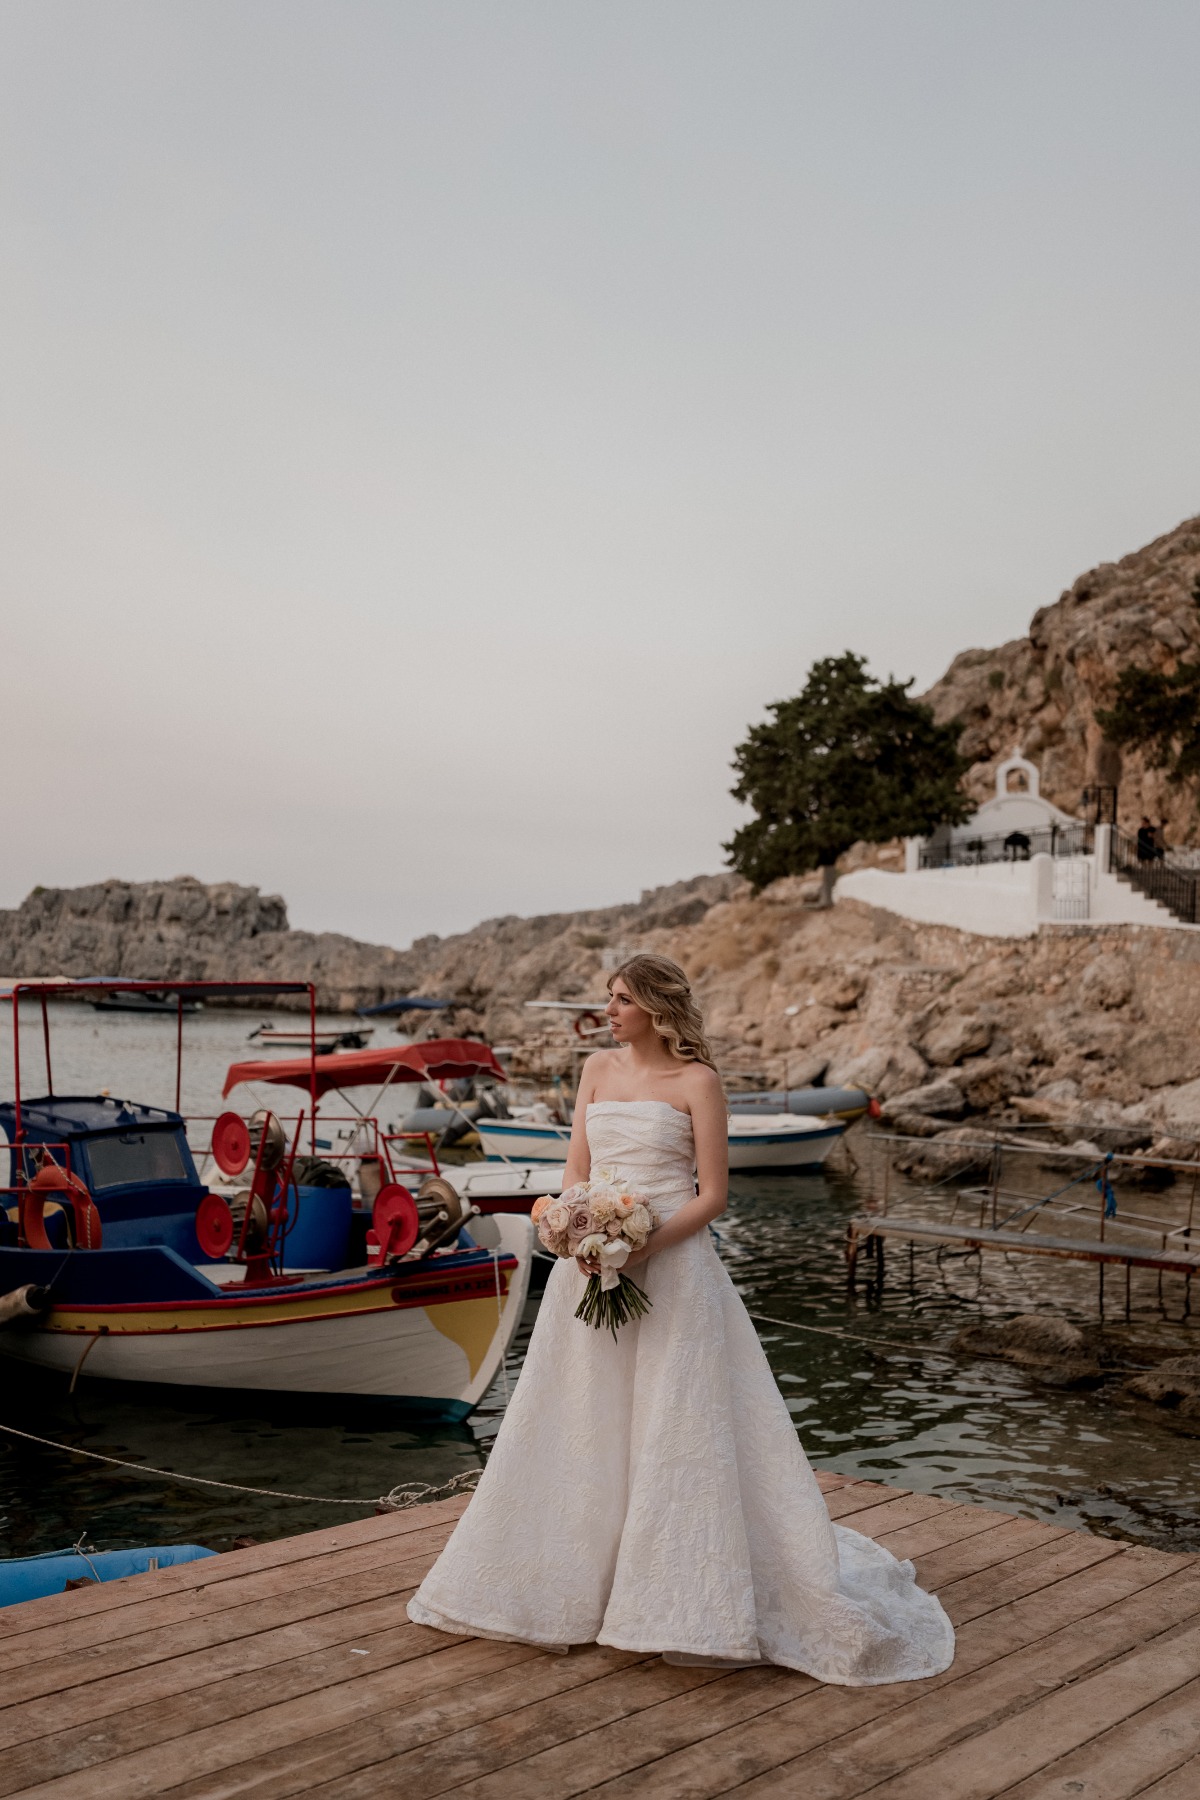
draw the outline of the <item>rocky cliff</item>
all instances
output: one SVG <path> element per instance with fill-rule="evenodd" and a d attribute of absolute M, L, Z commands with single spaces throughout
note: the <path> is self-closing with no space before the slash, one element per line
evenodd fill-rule
<path fill-rule="evenodd" d="M 912 922 L 850 902 L 818 910 L 816 878 L 785 879 L 755 897 L 737 877 L 702 877 L 644 894 L 637 902 L 583 913 L 496 919 L 446 939 L 428 936 L 402 952 L 338 936 L 289 930 L 283 901 L 234 884 L 108 882 L 77 890 L 41 890 L 0 918 L 0 969 L 9 974 L 108 973 L 146 977 L 315 979 L 323 1006 L 344 1009 L 409 991 L 455 998 L 454 1030 L 476 1030 L 503 1046 L 513 1070 L 538 1080 L 573 1071 L 583 1047 L 563 1015 L 525 1007 L 533 999 L 603 999 L 606 971 L 634 949 L 655 949 L 680 959 L 696 985 L 723 1070 L 762 1083 L 858 1083 L 877 1094 L 903 1129 L 928 1136 L 980 1113 L 998 1118 L 1104 1122 L 1149 1141 L 1200 1136 L 1200 932 L 1137 927 L 1051 927 L 1026 940 L 994 940 Z"/>
<path fill-rule="evenodd" d="M 583 993 L 597 963 L 596 948 L 632 941 L 648 930 L 669 930 L 690 924 L 743 884 L 733 876 L 717 874 L 646 892 L 636 903 L 580 913 L 493 919 L 445 941 L 434 934 L 420 939 L 404 952 L 339 935 L 292 930 L 283 898 L 231 883 L 206 885 L 189 876 L 151 884 L 111 880 L 75 889 L 37 888 L 15 909 L 0 912 L 0 973 L 7 975 L 104 974 L 139 979 L 272 979 L 314 981 L 321 1007 L 341 1012 L 411 992 L 444 994 L 464 1001 L 463 1019 L 501 1016 L 519 1026 L 521 1002 L 548 990 L 565 999 Z"/>
<path fill-rule="evenodd" d="M 1200 607 L 1196 600 L 1200 568 L 1200 520 L 1198 516 L 1116 563 L 1103 564 L 1082 576 L 1055 602 L 1034 614 L 1028 635 L 991 650 L 968 650 L 957 657 L 944 677 L 925 695 L 939 721 L 962 720 L 961 750 L 972 762 L 967 784 L 981 800 L 993 791 L 995 766 L 1017 748 L 1040 765 L 1042 793 L 1069 813 L 1078 813 L 1083 785 L 1096 782 L 1120 787 L 1120 823 L 1134 829 L 1142 813 L 1167 822 L 1169 842 L 1193 843 L 1197 824 L 1195 791 L 1170 787 L 1161 771 L 1147 769 L 1140 752 L 1123 752 L 1106 742 L 1095 718 L 1096 710 L 1112 704 L 1120 671 L 1133 663 L 1168 670 L 1200 653 Z"/>
<path fill-rule="evenodd" d="M 678 957 L 697 983 L 723 1067 L 766 1082 L 858 1081 L 874 1090 L 911 1131 L 929 1134 L 973 1112 L 1015 1118 L 1107 1120 L 1144 1136 L 1200 1134 L 1200 932 L 1136 928 L 1055 927 L 1030 940 L 991 940 L 909 922 L 850 903 L 817 912 L 813 880 L 783 880 L 756 897 L 733 875 L 718 874 L 653 890 L 626 905 L 572 914 L 493 919 L 452 938 L 424 937 L 404 951 L 290 929 L 283 899 L 233 884 L 105 882 L 74 890 L 39 889 L 0 919 L 0 974 L 107 973 L 146 977 L 313 979 L 323 1007 L 343 1010 L 410 992 L 452 997 L 461 1003 L 452 1023 L 513 1047 L 513 1067 L 536 1077 L 576 1067 L 580 1044 L 560 1015 L 526 1009 L 527 1000 L 602 998 L 605 971 L 634 948 L 654 948 Z M 1132 659 L 1166 666 L 1200 651 L 1200 525 L 1197 518 L 1117 564 L 1096 568 L 1034 618 L 1028 639 L 960 656 L 928 696 L 941 718 L 961 717 L 974 791 L 989 793 L 996 763 L 1018 746 L 1040 763 L 1047 795 L 1074 812 L 1085 781 L 1120 781 L 1122 818 L 1166 817 L 1172 842 L 1191 839 L 1195 798 L 1104 743 L 1094 712 L 1111 701 L 1119 670 Z M 899 860 L 885 846 L 870 861 Z"/>

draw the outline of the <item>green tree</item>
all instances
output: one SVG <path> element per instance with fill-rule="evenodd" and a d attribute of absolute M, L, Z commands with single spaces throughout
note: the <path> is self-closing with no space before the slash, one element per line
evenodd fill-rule
<path fill-rule="evenodd" d="M 1118 678 L 1115 704 L 1110 710 L 1097 709 L 1096 719 L 1109 740 L 1123 747 L 1144 748 L 1149 766 L 1165 769 L 1172 781 L 1181 782 L 1200 777 L 1200 662 L 1179 662 L 1171 674 L 1136 666 L 1123 669 Z"/>
<path fill-rule="evenodd" d="M 937 725 L 931 709 L 908 696 L 912 682 L 877 682 L 867 674 L 865 658 L 848 652 L 814 663 L 801 694 L 768 707 L 769 722 L 754 726 L 735 752 L 735 797 L 753 807 L 755 815 L 725 846 L 730 863 L 758 889 L 782 876 L 822 869 L 826 904 L 831 896 L 835 860 L 857 841 L 882 842 L 901 835 L 925 835 L 940 823 L 960 823 L 971 810 L 960 783 L 968 764 L 957 750 L 958 724 Z"/>

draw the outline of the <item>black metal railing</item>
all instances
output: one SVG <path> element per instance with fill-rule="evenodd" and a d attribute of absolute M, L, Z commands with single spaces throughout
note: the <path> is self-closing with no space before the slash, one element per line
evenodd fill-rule
<path fill-rule="evenodd" d="M 1026 861 L 1039 854 L 1046 854 L 1056 857 L 1072 857 L 1090 853 L 1094 843 L 1094 827 L 1088 822 L 1079 822 L 1063 826 L 1053 824 L 1048 827 L 977 836 L 944 843 L 929 839 L 920 847 L 919 866 L 923 869 L 931 869 Z"/>
<path fill-rule="evenodd" d="M 1160 903 L 1183 923 L 1200 924 L 1200 871 L 1173 862 L 1169 854 L 1147 839 L 1131 836 L 1113 827 L 1110 839 L 1110 870 L 1151 899 Z"/>

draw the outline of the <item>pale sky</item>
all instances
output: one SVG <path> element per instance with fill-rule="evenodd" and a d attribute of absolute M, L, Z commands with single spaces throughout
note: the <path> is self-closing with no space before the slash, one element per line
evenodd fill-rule
<path fill-rule="evenodd" d="M 10 0 L 0 5 L 0 472 L 2 905 L 35 885 L 193 874 L 283 892 L 294 923 L 400 944 L 494 915 L 608 904 L 720 864 L 739 813 L 728 794 L 731 749 L 769 702 L 798 690 L 814 657 L 858 649 L 878 672 L 929 684 L 961 648 L 1012 638 L 1086 566 L 1126 553 L 1200 508 L 1200 8 L 1191 0 L 724 0 Z"/>

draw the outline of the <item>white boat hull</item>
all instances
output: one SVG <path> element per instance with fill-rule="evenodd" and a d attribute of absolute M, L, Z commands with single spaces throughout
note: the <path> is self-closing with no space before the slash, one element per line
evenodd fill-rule
<path fill-rule="evenodd" d="M 789 1170 L 820 1167 L 845 1128 L 840 1122 L 784 1113 L 772 1115 L 731 1115 L 729 1122 L 729 1164 L 731 1171 L 758 1169 Z M 571 1128 L 565 1125 L 531 1124 L 524 1121 L 480 1121 L 476 1128 L 486 1155 L 493 1166 L 498 1162 L 558 1164 L 564 1161 Z"/>
<path fill-rule="evenodd" d="M 527 1295 L 534 1238 L 530 1219 L 518 1214 L 497 1215 L 501 1254 L 515 1255 L 518 1265 L 494 1298 L 482 1292 L 460 1300 L 451 1293 L 417 1304 L 391 1298 L 403 1291 L 399 1284 L 368 1309 L 338 1311 L 334 1304 L 303 1317 L 289 1316 L 285 1289 L 272 1315 L 254 1319 L 248 1306 L 232 1323 L 218 1314 L 191 1314 L 181 1326 L 133 1308 L 123 1322 L 108 1311 L 101 1335 L 98 1317 L 90 1320 L 81 1309 L 48 1316 L 47 1323 L 0 1333 L 0 1354 L 70 1375 L 86 1352 L 85 1376 L 113 1380 L 259 1393 L 355 1396 L 400 1404 L 445 1418 L 464 1418 L 487 1392 L 517 1329 Z"/>

